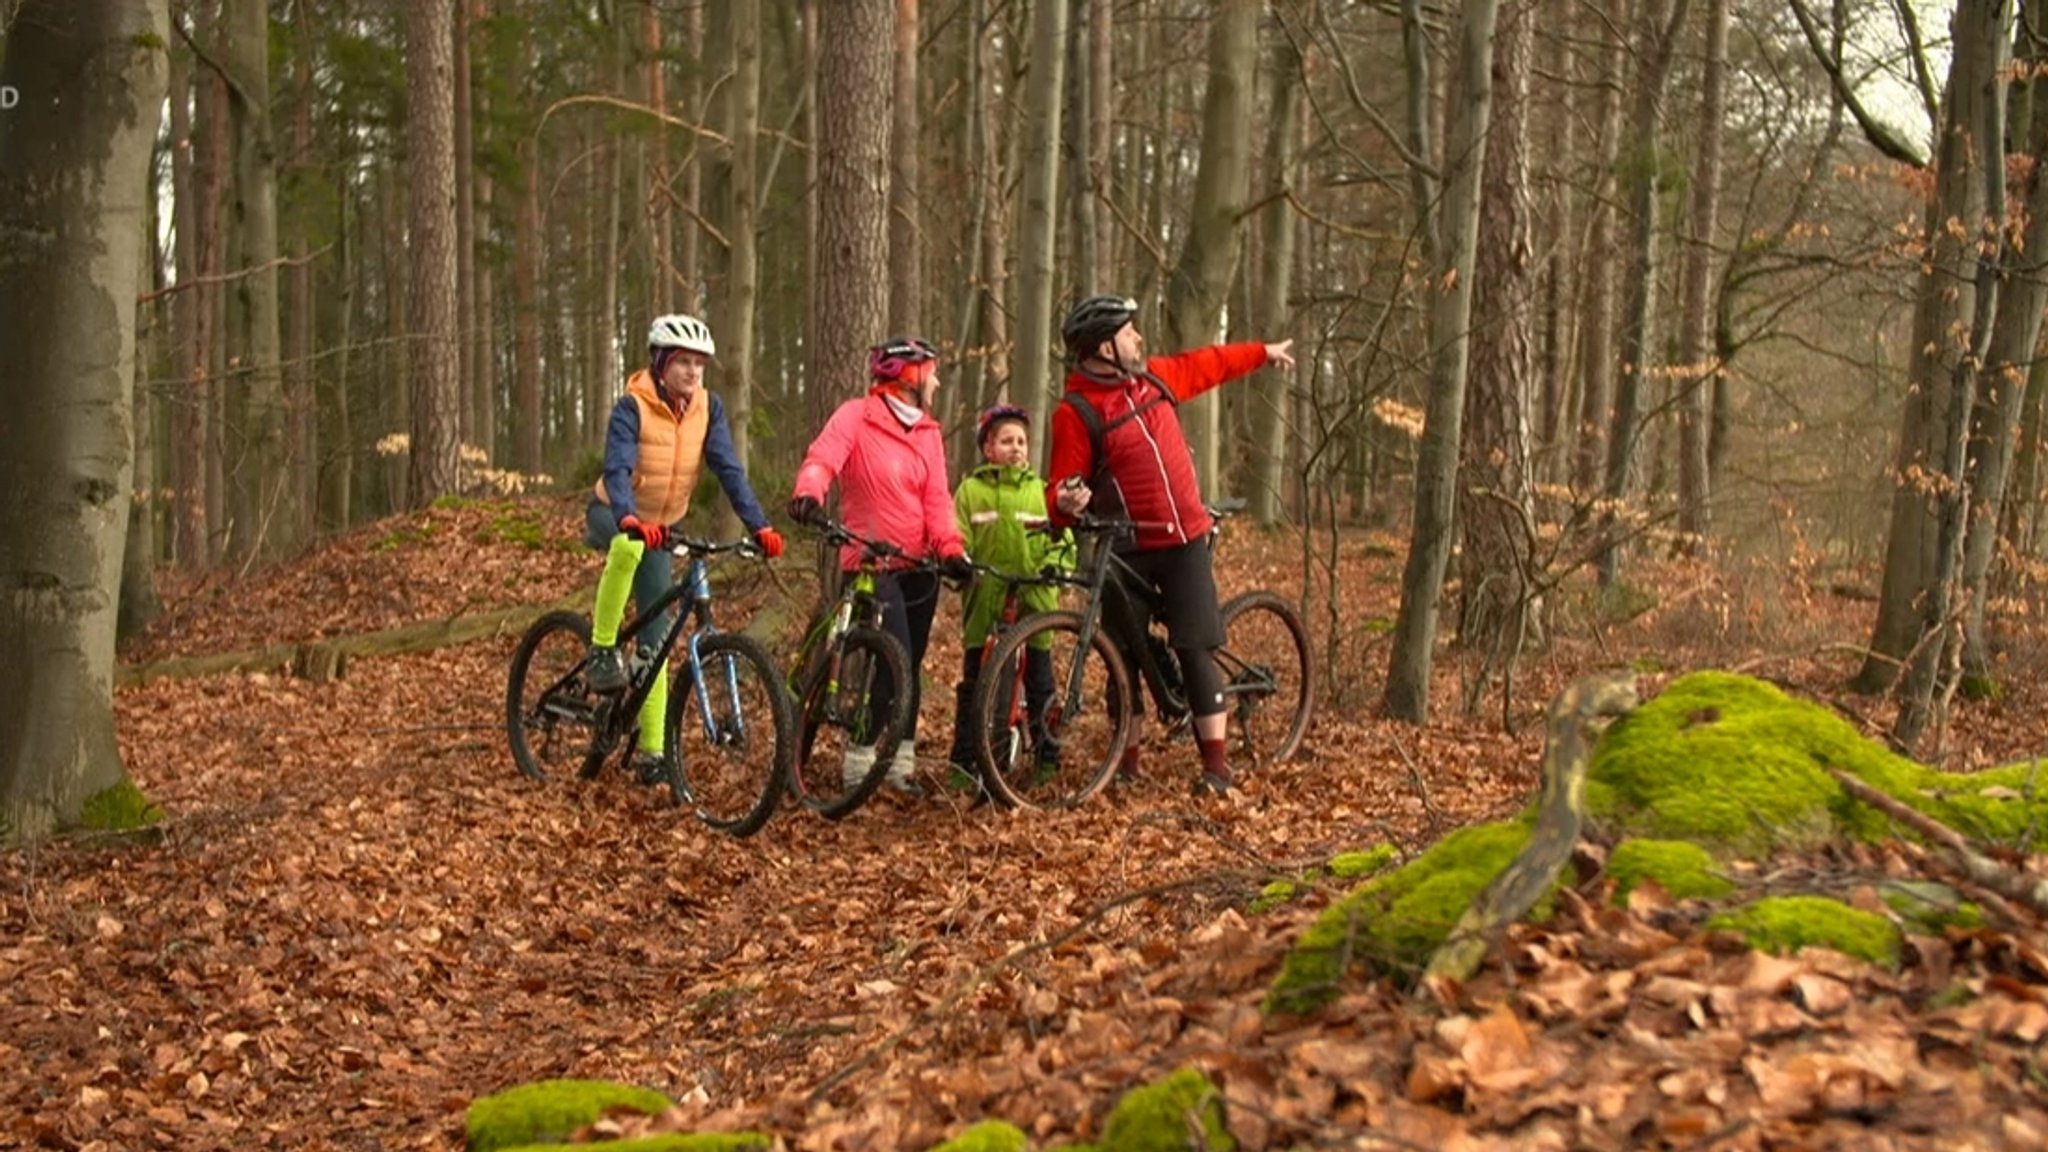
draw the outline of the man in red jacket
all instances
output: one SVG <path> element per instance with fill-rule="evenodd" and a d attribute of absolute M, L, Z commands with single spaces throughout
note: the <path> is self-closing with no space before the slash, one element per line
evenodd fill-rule
<path fill-rule="evenodd" d="M 1159 593 L 1170 642 L 1178 656 L 1203 769 L 1195 785 L 1197 793 L 1223 793 L 1230 788 L 1222 678 L 1213 655 L 1224 639 L 1207 538 L 1213 522 L 1203 501 L 1191 453 L 1178 418 L 1179 403 L 1270 363 L 1292 369 L 1291 340 L 1209 346 L 1173 356 L 1145 358 L 1143 338 L 1135 327 L 1136 301 L 1108 294 L 1082 300 L 1067 317 L 1061 330 L 1071 366 L 1064 398 L 1051 417 L 1047 497 L 1056 519 L 1072 519 L 1086 510 L 1141 522 L 1135 537 L 1119 544 L 1119 553 L 1141 580 Z M 1126 774 L 1137 768 L 1137 731 L 1121 765 Z"/>

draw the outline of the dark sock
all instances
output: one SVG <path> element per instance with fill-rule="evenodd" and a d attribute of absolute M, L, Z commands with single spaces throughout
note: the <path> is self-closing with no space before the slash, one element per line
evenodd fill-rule
<path fill-rule="evenodd" d="M 1230 781 L 1230 771 L 1227 758 L 1227 742 L 1223 739 L 1206 739 L 1198 738 L 1197 742 L 1205 774 L 1226 781 Z"/>

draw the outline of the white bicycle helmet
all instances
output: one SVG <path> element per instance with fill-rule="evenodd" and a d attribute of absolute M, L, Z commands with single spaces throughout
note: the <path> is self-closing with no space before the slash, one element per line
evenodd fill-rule
<path fill-rule="evenodd" d="M 657 317 L 651 325 L 648 342 L 651 349 L 675 348 L 698 352 L 708 357 L 715 356 L 715 344 L 709 328 L 699 319 L 686 314 L 673 314 Z"/>

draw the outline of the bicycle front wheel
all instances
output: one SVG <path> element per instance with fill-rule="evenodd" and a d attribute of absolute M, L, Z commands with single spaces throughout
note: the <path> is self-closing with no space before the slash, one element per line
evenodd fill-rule
<path fill-rule="evenodd" d="M 1223 680 L 1231 742 L 1254 766 L 1263 767 L 1290 759 L 1299 749 L 1311 716 L 1313 701 L 1313 664 L 1306 629 L 1292 604 L 1271 591 L 1252 591 L 1233 598 L 1222 607 L 1226 641 L 1215 657 Z"/>
<path fill-rule="evenodd" d="M 795 719 L 773 659 L 759 642 L 742 634 L 722 633 L 700 639 L 695 667 L 686 660 L 669 699 L 667 719 L 667 779 L 678 804 L 692 807 L 697 817 L 711 827 L 740 838 L 754 834 L 769 820 L 779 799 L 795 747 Z"/>
<path fill-rule="evenodd" d="M 896 638 L 877 629 L 859 628 L 848 631 L 841 641 L 837 661 L 821 658 L 805 675 L 798 694 L 799 740 L 789 778 L 791 789 L 801 803 L 831 820 L 845 817 L 867 800 L 885 779 L 898 734 L 906 727 L 910 702 L 907 652 Z M 886 678 L 896 686 L 893 705 L 884 716 L 874 706 L 874 688 Z"/>
<path fill-rule="evenodd" d="M 1130 734 L 1133 697 L 1124 661 L 1105 631 L 1097 627 L 1085 647 L 1082 641 L 1083 617 L 1069 611 L 1032 615 L 1006 631 L 991 653 L 976 685 L 974 712 L 984 786 L 996 801 L 1018 808 L 1051 808 L 1077 805 L 1100 791 L 1114 773 Z M 1028 685 L 1028 662 L 1035 650 L 1050 667 L 1051 696 L 1041 709 L 1034 709 Z"/>
<path fill-rule="evenodd" d="M 611 743 L 603 738 L 603 710 L 609 702 L 589 689 L 584 677 L 591 626 L 586 618 L 573 612 L 559 611 L 542 616 L 523 636 L 511 661 L 506 696 L 506 731 L 516 767 L 524 776 L 538 781 L 565 775 L 573 768 L 579 776 L 590 777 L 600 768 Z"/>

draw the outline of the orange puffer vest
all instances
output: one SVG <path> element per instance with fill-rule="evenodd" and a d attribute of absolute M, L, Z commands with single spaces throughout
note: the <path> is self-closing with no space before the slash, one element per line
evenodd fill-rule
<path fill-rule="evenodd" d="M 632 479 L 637 516 L 644 522 L 668 526 L 682 519 L 689 511 L 691 495 L 703 464 L 704 446 L 709 431 L 710 395 L 700 387 L 698 395 L 680 417 L 657 392 L 651 375 L 645 370 L 636 372 L 627 382 L 627 393 L 639 408 L 639 453 Z M 595 487 L 598 501 L 609 503 L 601 477 Z"/>

